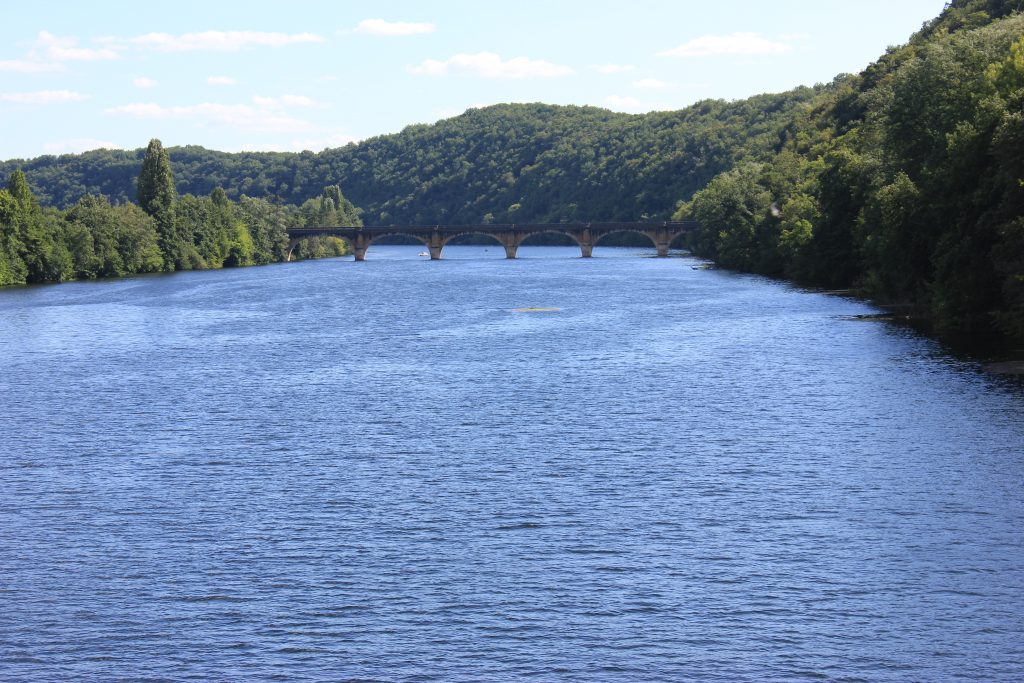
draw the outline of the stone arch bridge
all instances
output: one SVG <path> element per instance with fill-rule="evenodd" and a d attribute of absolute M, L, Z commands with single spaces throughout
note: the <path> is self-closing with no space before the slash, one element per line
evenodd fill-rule
<path fill-rule="evenodd" d="M 357 261 L 363 261 L 367 250 L 374 241 L 382 237 L 398 235 L 411 237 L 421 242 L 429 251 L 431 259 L 440 259 L 445 246 L 455 238 L 468 235 L 481 235 L 490 237 L 504 247 L 508 259 L 516 258 L 519 246 L 531 236 L 548 233 L 564 234 L 570 237 L 579 245 L 583 257 L 591 257 L 594 248 L 601 239 L 613 233 L 631 232 L 648 236 L 660 257 L 668 256 L 670 246 L 677 237 L 695 231 L 700 225 L 695 221 L 677 222 L 558 223 L 550 224 L 491 224 L 463 225 L 328 227 L 292 228 L 287 231 L 289 239 L 287 255 L 289 261 L 296 245 L 303 240 L 314 237 L 333 236 L 345 240 L 350 246 Z"/>

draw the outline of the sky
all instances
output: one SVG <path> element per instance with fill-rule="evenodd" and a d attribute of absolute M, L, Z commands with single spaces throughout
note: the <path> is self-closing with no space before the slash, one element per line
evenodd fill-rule
<path fill-rule="evenodd" d="M 900 44 L 942 9 L 945 0 L 773 0 L 520 0 L 498 3 L 483 0 L 275 2 L 226 3 L 213 1 L 129 2 L 39 0 L 8 4 L 0 29 L 0 160 L 77 152 L 101 147 L 135 149 L 157 136 L 167 146 L 193 144 L 219 150 L 317 151 L 457 115 L 469 108 L 504 102 L 592 105 L 629 113 L 681 108 L 706 98 L 734 99 L 832 80 L 839 73 L 860 71 L 892 45 Z"/>

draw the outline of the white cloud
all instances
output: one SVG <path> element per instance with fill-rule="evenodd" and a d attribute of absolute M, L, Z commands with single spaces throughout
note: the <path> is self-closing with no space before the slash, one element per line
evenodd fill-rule
<path fill-rule="evenodd" d="M 64 71 L 66 67 L 58 63 L 51 63 L 29 60 L 0 60 L 0 72 L 40 73 L 47 72 Z"/>
<path fill-rule="evenodd" d="M 443 108 L 434 112 L 431 116 L 431 122 L 444 119 L 452 118 L 463 114 L 470 110 L 484 108 L 491 105 L 478 103 L 476 104 L 472 104 L 462 108 L 454 107 Z"/>
<path fill-rule="evenodd" d="M 164 33 L 150 33 L 129 39 L 132 44 L 165 52 L 196 51 L 218 51 L 223 52 L 236 51 L 249 47 L 280 47 L 293 44 L 324 42 L 324 37 L 310 33 L 289 34 L 273 32 L 237 31 L 206 31 L 206 32 L 175 35 Z"/>
<path fill-rule="evenodd" d="M 66 61 L 101 61 L 118 59 L 119 55 L 112 49 L 106 48 L 95 49 L 78 47 L 76 38 L 66 37 L 59 37 L 44 30 L 39 32 L 36 41 L 36 45 L 43 50 L 48 59 L 59 62 Z"/>
<path fill-rule="evenodd" d="M 338 133 L 319 137 L 294 139 L 286 143 L 266 143 L 248 142 L 240 146 L 237 151 L 301 151 L 306 150 L 317 151 L 328 148 L 339 147 L 355 142 L 359 143 L 360 139 L 343 133 Z"/>
<path fill-rule="evenodd" d="M 748 32 L 738 32 L 728 35 L 708 35 L 697 38 L 675 48 L 659 53 L 662 56 L 687 57 L 703 57 L 727 55 L 732 56 L 775 55 L 791 52 L 794 48 L 787 43 L 771 41 L 756 33 Z"/>
<path fill-rule="evenodd" d="M 605 103 L 612 109 L 620 111 L 627 111 L 631 112 L 643 110 L 645 105 L 635 98 L 627 96 L 611 95 L 605 98 Z"/>
<path fill-rule="evenodd" d="M 409 67 L 409 72 L 417 75 L 440 76 L 452 74 L 471 75 L 487 78 L 508 79 L 541 78 L 567 76 L 575 73 L 570 67 L 541 60 L 532 60 L 521 56 L 504 61 L 497 53 L 481 52 L 476 54 L 457 54 L 445 61 L 427 60 L 417 66 Z"/>
<path fill-rule="evenodd" d="M 88 99 L 87 95 L 67 90 L 43 90 L 42 91 L 15 93 L 4 93 L 0 94 L 0 100 L 14 103 L 40 105 L 82 101 Z"/>
<path fill-rule="evenodd" d="M 391 22 L 381 19 L 368 19 L 360 22 L 353 31 L 357 33 L 380 36 L 406 36 L 433 33 L 437 27 L 431 23 Z"/>
<path fill-rule="evenodd" d="M 225 85 L 225 86 L 237 84 L 237 80 L 233 78 L 225 76 L 211 76 L 206 79 L 206 83 L 210 85 Z"/>
<path fill-rule="evenodd" d="M 607 64 L 601 65 L 593 65 L 592 68 L 599 73 L 606 75 L 610 75 L 624 73 L 631 71 L 635 69 L 635 65 Z"/>
<path fill-rule="evenodd" d="M 311 107 L 316 106 L 316 102 L 309 97 L 297 95 L 283 95 L 279 97 L 269 97 L 253 96 L 252 101 L 259 106 L 269 108 L 278 109 L 286 107 Z"/>
<path fill-rule="evenodd" d="M 632 85 L 637 88 L 646 89 L 666 89 L 674 87 L 673 84 L 654 78 L 645 78 L 633 82 Z"/>
<path fill-rule="evenodd" d="M 146 77 L 136 77 L 132 82 L 136 87 L 143 88 L 152 88 L 157 86 L 159 84 L 156 80 Z"/>
<path fill-rule="evenodd" d="M 314 126 L 307 121 L 290 116 L 279 109 L 243 104 L 223 104 L 206 102 L 192 105 L 166 106 L 150 103 L 134 103 L 106 109 L 106 114 L 126 116 L 142 119 L 173 120 L 193 120 L 199 128 L 211 125 L 224 125 L 248 131 L 284 133 L 300 133 L 314 130 Z"/>
<path fill-rule="evenodd" d="M 124 147 L 114 142 L 88 138 L 76 138 L 47 143 L 43 145 L 44 151 L 51 154 L 78 153 L 96 149 L 121 149 Z"/>

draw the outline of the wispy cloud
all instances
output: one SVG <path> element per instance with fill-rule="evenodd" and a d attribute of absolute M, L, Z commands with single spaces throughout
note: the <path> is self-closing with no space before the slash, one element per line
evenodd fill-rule
<path fill-rule="evenodd" d="M 620 111 L 639 111 L 644 108 L 644 104 L 637 99 L 629 96 L 611 95 L 605 98 L 605 104 L 612 109 Z"/>
<path fill-rule="evenodd" d="M 237 80 L 231 77 L 223 76 L 209 76 L 206 80 L 207 84 L 211 85 L 228 86 L 237 84 Z"/>
<path fill-rule="evenodd" d="M 654 78 L 643 78 L 632 83 L 633 87 L 644 89 L 655 89 L 660 90 L 675 87 L 674 84 L 670 83 Z"/>
<path fill-rule="evenodd" d="M 156 80 L 146 77 L 136 77 L 132 82 L 136 87 L 143 88 L 152 88 L 157 86 L 159 84 Z"/>
<path fill-rule="evenodd" d="M 675 48 L 658 53 L 663 56 L 690 58 L 720 56 L 738 56 L 777 55 L 792 52 L 793 46 L 786 43 L 770 40 L 756 33 L 748 32 L 739 32 L 727 35 L 707 35 L 694 39 Z"/>
<path fill-rule="evenodd" d="M 477 76 L 482 78 L 507 79 L 544 78 L 567 76 L 575 73 L 572 68 L 542 60 L 535 60 L 524 57 L 520 57 L 504 60 L 497 53 L 481 52 L 476 54 L 457 54 L 445 61 L 427 60 L 417 66 L 409 67 L 409 72 L 417 75 L 440 76 L 456 74 Z"/>
<path fill-rule="evenodd" d="M 304 107 L 304 108 L 316 106 L 316 102 L 312 99 L 306 96 L 296 95 L 283 95 L 279 97 L 269 97 L 253 96 L 252 101 L 258 106 L 276 109 L 288 107 Z"/>
<path fill-rule="evenodd" d="M 437 29 L 433 23 L 391 22 L 381 19 L 368 19 L 360 22 L 352 32 L 362 34 L 381 36 L 407 36 L 432 33 Z"/>
<path fill-rule="evenodd" d="M 45 30 L 38 33 L 35 43 L 36 47 L 41 50 L 46 59 L 58 62 L 69 61 L 101 61 L 118 59 L 120 57 L 115 50 L 108 48 L 90 48 L 78 47 L 78 38 L 68 37 L 59 37 Z"/>
<path fill-rule="evenodd" d="M 593 65 L 591 68 L 601 74 L 608 75 L 620 74 L 629 72 L 635 69 L 635 65 L 621 64 L 605 64 L 601 65 Z"/>
<path fill-rule="evenodd" d="M 66 68 L 63 64 L 43 62 L 31 60 L 0 60 L 0 72 L 39 73 L 64 71 Z"/>
<path fill-rule="evenodd" d="M 296 44 L 325 42 L 323 37 L 312 33 L 303 33 L 289 34 L 274 32 L 237 31 L 208 31 L 204 32 L 175 35 L 164 33 L 150 33 L 129 39 L 129 44 L 164 52 L 207 51 L 230 52 L 252 47 L 281 47 Z"/>
<path fill-rule="evenodd" d="M 43 146 L 44 151 L 51 154 L 78 153 L 96 149 L 122 149 L 123 146 L 111 141 L 100 140 L 92 138 L 75 138 L 46 143 Z"/>
<path fill-rule="evenodd" d="M 84 94 L 67 90 L 40 90 L 42 91 L 11 93 L 0 93 L 0 100 L 19 104 L 42 105 L 75 102 L 86 100 L 88 96 Z"/>
<path fill-rule="evenodd" d="M 240 146 L 236 151 L 301 151 L 306 150 L 317 151 L 328 148 L 339 147 L 355 142 L 359 143 L 360 139 L 344 133 L 335 133 L 317 137 L 296 138 L 285 143 L 269 143 L 248 142 Z"/>
<path fill-rule="evenodd" d="M 479 103 L 477 104 L 473 104 L 463 107 L 449 107 L 438 110 L 431 114 L 429 122 L 433 122 L 438 120 L 450 118 L 461 115 L 472 109 L 480 109 L 491 105 Z"/>
<path fill-rule="evenodd" d="M 142 119 L 163 120 L 190 120 L 195 122 L 197 126 L 222 125 L 253 132 L 299 133 L 315 130 L 315 126 L 307 121 L 291 116 L 279 108 L 246 104 L 225 104 L 205 102 L 191 105 L 165 106 L 152 103 L 133 103 L 105 109 L 106 114 Z"/>

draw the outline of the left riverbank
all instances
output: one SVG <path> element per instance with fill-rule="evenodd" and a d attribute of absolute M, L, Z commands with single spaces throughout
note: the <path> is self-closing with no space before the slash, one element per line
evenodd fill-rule
<path fill-rule="evenodd" d="M 20 170 L 13 171 L 0 194 L 0 286 L 120 277 L 149 273 L 262 265 L 288 260 L 288 228 L 298 226 L 361 225 L 359 210 L 346 199 L 337 185 L 325 187 L 319 194 L 298 206 L 242 195 L 232 200 L 223 189 L 214 186 L 208 196 L 177 195 L 168 157 L 159 140 L 152 140 L 139 173 L 137 203 L 128 201 L 113 203 L 104 196 L 86 194 L 69 208 L 43 207 L 30 188 L 30 179 Z M 291 254 L 292 261 L 348 255 L 348 244 L 335 237 L 314 237 L 299 243 Z"/>

